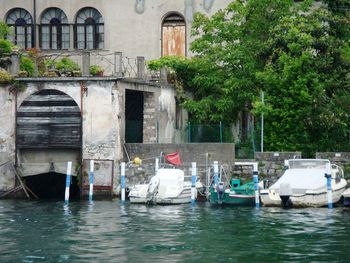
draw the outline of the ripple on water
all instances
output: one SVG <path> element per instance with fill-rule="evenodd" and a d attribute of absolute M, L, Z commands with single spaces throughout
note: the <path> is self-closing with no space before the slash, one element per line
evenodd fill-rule
<path fill-rule="evenodd" d="M 0 262 L 350 262 L 349 246 L 350 220 L 348 220 L 350 212 L 342 208 L 337 208 L 330 211 L 326 209 L 292 209 L 236 207 L 215 208 L 199 202 L 194 208 L 189 205 L 159 206 L 132 205 L 128 203 L 124 205 L 117 201 L 72 202 L 64 207 L 63 202 L 23 201 L 0 200 Z"/>

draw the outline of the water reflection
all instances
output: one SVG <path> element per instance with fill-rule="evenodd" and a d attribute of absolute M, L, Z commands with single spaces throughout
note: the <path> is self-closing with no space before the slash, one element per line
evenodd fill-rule
<path fill-rule="evenodd" d="M 258 209 L 246 207 L 227 208 L 214 208 L 205 203 L 198 203 L 194 207 L 190 205 L 158 206 L 132 205 L 127 202 L 122 204 L 118 201 L 71 202 L 65 207 L 62 202 L 36 202 L 0 200 L 0 262 L 350 262 L 349 247 L 350 212 L 344 208 L 328 209 L 296 209 L 264 208 Z"/>

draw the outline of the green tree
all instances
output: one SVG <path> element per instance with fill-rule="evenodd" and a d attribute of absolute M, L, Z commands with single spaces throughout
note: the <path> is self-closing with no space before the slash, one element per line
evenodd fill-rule
<path fill-rule="evenodd" d="M 212 122 L 223 121 L 227 123 L 234 123 L 238 118 L 240 111 L 251 111 L 251 103 L 258 94 L 260 90 L 255 74 L 263 69 L 267 57 L 265 53 L 269 30 L 278 25 L 280 18 L 289 14 L 294 7 L 292 0 L 271 1 L 267 0 L 253 0 L 249 1 L 234 1 L 228 7 L 209 18 L 202 14 L 196 14 L 191 34 L 196 38 L 190 48 L 195 54 L 190 67 L 195 69 L 189 88 L 194 97 L 185 101 L 184 105 L 194 116 L 198 120 L 204 122 Z"/>
<path fill-rule="evenodd" d="M 349 76 L 350 65 L 348 57 L 349 45 L 347 40 L 350 35 L 348 30 L 343 30 L 347 23 L 344 18 L 333 14 L 325 9 L 320 8 L 306 13 L 298 13 L 282 18 L 278 26 L 271 30 L 268 45 L 271 49 L 268 62 L 265 66 L 263 71 L 257 73 L 257 77 L 261 82 L 261 87 L 267 92 L 269 105 L 273 108 L 266 117 L 265 136 L 265 146 L 270 150 L 301 150 L 305 156 L 310 156 L 317 151 L 334 151 L 349 150 L 348 136 L 349 108 L 350 103 Z M 343 29 L 340 35 L 338 28 Z"/>
<path fill-rule="evenodd" d="M 193 24 L 192 33 L 195 39 L 191 46 L 194 57 L 184 63 L 178 63 L 176 71 L 179 84 L 186 90 L 191 92 L 192 97 L 184 97 L 183 104 L 195 120 L 208 123 L 221 121 L 227 123 L 234 123 L 242 111 L 251 112 L 257 116 L 263 111 L 265 116 L 265 149 L 273 151 L 293 150 L 302 151 L 305 156 L 310 156 L 316 151 L 349 150 L 348 138 L 350 71 L 349 65 L 350 59 L 349 34 L 350 26 L 348 13 L 343 5 L 348 1 L 338 0 L 321 2 L 312 0 L 296 3 L 291 0 L 238 0 L 232 2 L 227 8 L 218 12 L 209 18 L 202 14 L 196 14 Z M 265 91 L 266 105 L 259 103 L 260 91 Z"/>

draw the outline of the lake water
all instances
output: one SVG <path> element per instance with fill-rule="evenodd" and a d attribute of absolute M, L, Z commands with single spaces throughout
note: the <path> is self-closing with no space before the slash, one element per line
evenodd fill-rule
<path fill-rule="evenodd" d="M 63 202 L 0 200 L 0 262 L 151 262 L 303 262 L 350 262 L 350 210 L 341 207 L 330 210 L 326 208 L 316 209 L 293 209 L 236 207 L 215 208 L 206 203 L 197 203 L 193 208 L 190 204 L 171 206 L 153 206 L 122 204 L 119 200 L 107 201 L 95 201 L 91 203 L 85 201 L 71 202 L 66 207 Z"/>

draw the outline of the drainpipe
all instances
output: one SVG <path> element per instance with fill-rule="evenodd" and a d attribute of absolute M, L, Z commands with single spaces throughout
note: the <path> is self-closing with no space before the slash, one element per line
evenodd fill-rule
<path fill-rule="evenodd" d="M 34 47 L 37 48 L 38 48 L 36 38 L 37 34 L 36 33 L 37 28 L 36 27 L 36 0 L 33 0 L 33 27 L 34 25 L 33 33 L 33 37 Z"/>

